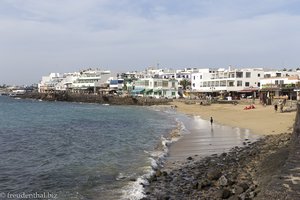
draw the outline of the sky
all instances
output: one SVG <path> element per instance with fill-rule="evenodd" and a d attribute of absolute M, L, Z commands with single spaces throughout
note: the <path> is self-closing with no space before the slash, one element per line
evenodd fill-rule
<path fill-rule="evenodd" d="M 182 69 L 186 67 L 214 68 L 233 66 L 239 68 L 249 67 L 286 68 L 295 68 L 300 67 L 300 1 L 296 0 L 164 0 L 0 0 L 0 84 L 28 84 L 38 83 L 43 75 L 47 75 L 51 72 L 72 72 L 91 67 L 120 72 L 142 70 L 149 66 L 158 66 L 164 68 Z"/>

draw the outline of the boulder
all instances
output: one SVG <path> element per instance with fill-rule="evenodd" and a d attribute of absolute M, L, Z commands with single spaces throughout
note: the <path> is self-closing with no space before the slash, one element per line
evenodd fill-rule
<path fill-rule="evenodd" d="M 213 170 L 209 170 L 207 173 L 207 178 L 210 180 L 218 180 L 222 175 L 221 171 L 217 169 L 211 169 Z"/>
<path fill-rule="evenodd" d="M 226 177 L 223 175 L 219 178 L 218 182 L 220 186 L 227 186 L 228 185 L 228 181 Z"/>

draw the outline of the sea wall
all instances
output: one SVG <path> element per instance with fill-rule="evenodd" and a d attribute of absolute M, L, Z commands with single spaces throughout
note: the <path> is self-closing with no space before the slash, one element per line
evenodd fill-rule
<path fill-rule="evenodd" d="M 123 97 L 111 95 L 104 95 L 86 94 L 64 93 L 26 93 L 23 95 L 19 97 L 24 98 L 26 98 L 39 99 L 47 101 L 62 101 L 75 102 L 96 103 L 102 104 L 121 105 L 163 105 L 167 104 L 173 100 L 171 99 L 159 99 L 151 98 L 135 97 L 129 96 Z"/>
<path fill-rule="evenodd" d="M 262 190 L 261 199 L 300 199 L 300 105 L 298 102 L 297 107 L 297 112 L 294 125 L 290 144 L 288 148 L 288 153 L 283 156 L 288 157 L 276 175 L 272 176 L 271 180 L 268 183 L 264 191 Z M 278 159 L 278 155 L 277 157 L 276 159 Z"/>

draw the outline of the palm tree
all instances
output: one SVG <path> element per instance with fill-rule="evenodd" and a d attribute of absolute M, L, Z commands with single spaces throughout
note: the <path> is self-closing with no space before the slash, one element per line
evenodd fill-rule
<path fill-rule="evenodd" d="M 186 90 L 187 86 L 191 86 L 191 81 L 184 79 L 182 80 L 181 80 L 179 84 L 183 87 L 184 90 Z"/>

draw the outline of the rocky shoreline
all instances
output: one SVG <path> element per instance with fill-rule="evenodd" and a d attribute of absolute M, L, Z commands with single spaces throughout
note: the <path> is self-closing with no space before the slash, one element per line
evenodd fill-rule
<path fill-rule="evenodd" d="M 266 136 L 253 143 L 245 140 L 243 147 L 235 147 L 228 152 L 220 155 L 213 155 L 200 160 L 197 155 L 187 158 L 186 162 L 179 166 L 175 164 L 173 169 L 165 169 L 163 168 L 157 169 L 155 174 L 148 180 L 149 184 L 144 184 L 145 194 L 144 200 L 153 199 L 232 199 L 265 199 L 271 191 L 267 186 L 272 177 L 279 174 L 289 155 L 292 132 L 276 135 L 272 135 Z"/>
<path fill-rule="evenodd" d="M 48 93 L 43 93 L 31 92 L 16 96 L 20 98 L 25 98 L 41 100 L 50 101 L 64 101 L 71 102 L 94 103 L 104 104 L 119 105 L 137 105 L 142 106 L 161 105 L 165 105 L 170 104 L 168 103 L 172 101 L 172 99 L 168 99 L 160 98 L 162 99 L 128 96 L 105 95 L 93 94 L 88 94 L 70 93 L 66 92 Z"/>

